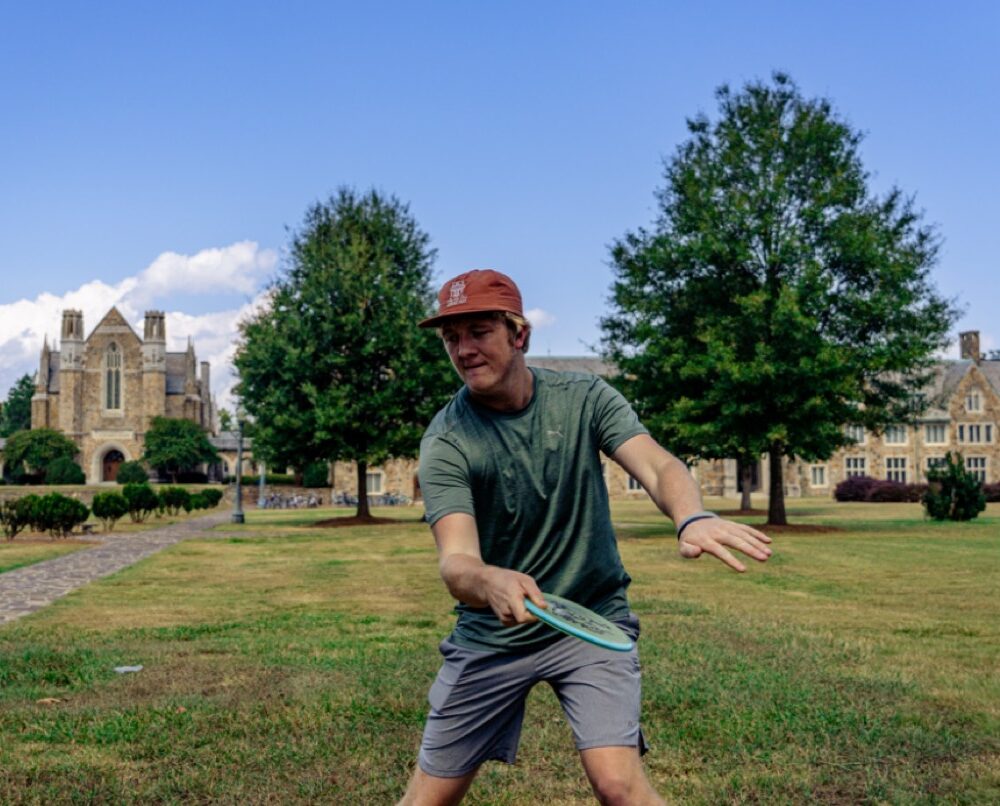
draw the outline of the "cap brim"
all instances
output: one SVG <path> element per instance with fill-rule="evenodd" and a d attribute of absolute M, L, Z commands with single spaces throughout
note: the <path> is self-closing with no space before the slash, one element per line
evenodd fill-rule
<path fill-rule="evenodd" d="M 418 326 L 422 328 L 427 328 L 440 326 L 444 322 L 448 320 L 470 315 L 485 313 L 505 313 L 507 309 L 492 307 L 464 307 L 460 310 L 438 315 L 419 322 Z"/>

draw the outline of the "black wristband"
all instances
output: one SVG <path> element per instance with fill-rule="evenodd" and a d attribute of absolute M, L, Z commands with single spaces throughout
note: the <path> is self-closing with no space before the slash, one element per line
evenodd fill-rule
<path fill-rule="evenodd" d="M 713 512 L 702 511 L 689 516 L 681 522 L 677 529 L 677 539 L 680 540 L 683 532 L 690 524 L 703 519 L 717 518 L 719 516 Z"/>

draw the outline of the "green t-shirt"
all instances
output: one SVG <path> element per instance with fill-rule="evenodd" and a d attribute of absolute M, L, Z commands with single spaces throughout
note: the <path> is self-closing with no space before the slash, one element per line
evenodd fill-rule
<path fill-rule="evenodd" d="M 532 401 L 521 411 L 503 414 L 474 404 L 464 386 L 434 418 L 421 442 L 419 478 L 429 524 L 451 513 L 467 513 L 476 519 L 483 562 L 531 575 L 542 590 L 576 601 L 611 619 L 627 616 L 628 606 L 625 592 L 630 580 L 622 564 L 612 526 L 600 452 L 609 455 L 630 438 L 647 432 L 623 397 L 597 376 L 530 368 L 535 380 Z M 503 627 L 490 608 L 476 609 L 460 603 L 456 608 L 459 618 L 450 640 L 466 648 L 500 651 L 534 650 L 560 636 L 543 624 Z"/>

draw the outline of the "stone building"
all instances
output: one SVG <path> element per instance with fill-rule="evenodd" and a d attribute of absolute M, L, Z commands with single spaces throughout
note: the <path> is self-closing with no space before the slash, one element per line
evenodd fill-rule
<path fill-rule="evenodd" d="M 59 350 L 50 349 L 47 337 L 43 346 L 32 405 L 31 428 L 54 428 L 72 439 L 80 448 L 78 459 L 89 484 L 115 480 L 120 463 L 141 458 L 144 436 L 155 416 L 184 418 L 200 424 L 209 434 L 215 432 L 216 414 L 210 391 L 210 368 L 208 362 L 198 362 L 190 339 L 185 352 L 166 352 L 165 314 L 155 311 L 146 312 L 141 340 L 117 309 L 113 307 L 86 337 L 82 311 L 64 310 Z"/>
<path fill-rule="evenodd" d="M 940 361 L 934 369 L 932 380 L 923 393 L 925 409 L 914 425 L 894 425 L 879 435 L 859 429 L 849 430 L 857 444 L 839 451 L 826 461 L 811 463 L 787 459 L 782 463 L 786 497 L 814 496 L 831 497 L 836 484 L 854 474 L 913 483 L 924 482 L 927 469 L 944 458 L 946 452 L 960 452 L 968 469 L 985 483 L 1000 482 L 1000 360 L 986 359 L 980 352 L 979 332 L 971 331 L 960 334 L 961 359 Z M 370 493 L 398 492 L 419 499 L 416 460 L 395 460 L 368 470 L 368 489 Z M 735 498 L 740 493 L 736 459 L 697 462 L 691 469 L 705 495 Z M 614 368 L 597 357 L 540 357 L 528 355 L 528 365 L 556 370 L 587 372 L 604 377 L 614 375 Z M 605 478 L 613 500 L 645 496 L 643 488 L 614 462 L 604 460 Z M 334 489 L 353 493 L 356 487 L 356 472 L 352 463 L 336 463 L 332 475 Z M 769 469 L 766 455 L 753 467 L 754 491 L 769 490 Z"/>

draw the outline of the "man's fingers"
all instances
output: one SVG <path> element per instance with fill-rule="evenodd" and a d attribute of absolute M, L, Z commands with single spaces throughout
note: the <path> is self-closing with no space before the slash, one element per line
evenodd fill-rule
<path fill-rule="evenodd" d="M 745 571 L 745 566 L 722 545 L 718 543 L 716 543 L 709 547 L 706 547 L 705 551 L 709 552 L 721 560 L 736 571 L 741 573 Z"/>

